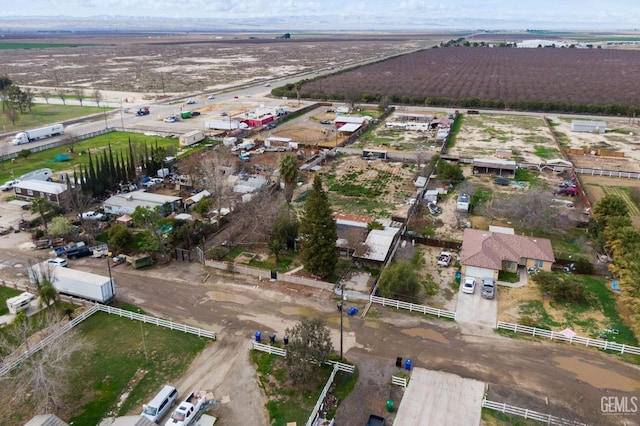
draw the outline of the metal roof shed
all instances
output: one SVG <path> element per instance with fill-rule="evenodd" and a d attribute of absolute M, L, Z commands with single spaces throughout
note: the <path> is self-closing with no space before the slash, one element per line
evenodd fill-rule
<path fill-rule="evenodd" d="M 572 120 L 572 131 L 579 132 L 602 133 L 606 133 L 606 122 L 602 121 L 578 120 Z"/>
<path fill-rule="evenodd" d="M 485 174 L 509 177 L 514 177 L 517 167 L 517 163 L 514 161 L 490 159 L 478 158 L 473 158 L 473 174 Z"/>

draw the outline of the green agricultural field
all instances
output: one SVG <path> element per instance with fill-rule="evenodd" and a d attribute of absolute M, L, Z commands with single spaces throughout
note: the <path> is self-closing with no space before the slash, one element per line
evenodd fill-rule
<path fill-rule="evenodd" d="M 40 168 L 50 168 L 55 172 L 72 170 L 79 165 L 88 163 L 88 151 L 97 154 L 110 145 L 114 154 L 122 152 L 123 156 L 128 157 L 129 153 L 128 144 L 130 140 L 133 145 L 141 149 L 145 143 L 150 149 L 152 145 L 166 148 L 169 156 L 177 152 L 178 142 L 176 138 L 163 138 L 156 136 L 148 136 L 136 133 L 111 132 L 106 134 L 82 141 L 74 145 L 73 153 L 68 153 L 68 147 L 62 146 L 31 154 L 26 159 L 18 158 L 12 161 L 7 161 L 0 163 L 0 181 L 2 182 Z M 69 154 L 71 160 L 63 162 L 53 161 L 58 154 Z"/>
<path fill-rule="evenodd" d="M 629 194 L 629 190 L 626 188 L 603 186 L 602 187 L 606 195 L 614 195 L 624 200 L 629 210 L 630 216 L 640 216 L 640 210 L 636 204 L 631 198 Z"/>
<path fill-rule="evenodd" d="M 0 127 L 3 133 L 9 133 L 33 128 L 43 126 L 54 123 L 98 113 L 107 113 L 113 109 L 107 108 L 83 106 L 72 106 L 48 104 L 37 104 L 32 107 L 32 113 L 20 114 L 18 121 L 14 124 L 4 114 L 0 114 Z"/>
<path fill-rule="evenodd" d="M 0 50 L 34 49 L 59 48 L 69 47 L 92 46 L 97 46 L 97 44 L 89 44 L 67 43 L 42 43 L 20 42 L 0 42 Z"/>

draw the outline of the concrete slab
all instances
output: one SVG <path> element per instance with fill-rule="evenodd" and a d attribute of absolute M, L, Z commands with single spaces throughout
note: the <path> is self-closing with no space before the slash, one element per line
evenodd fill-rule
<path fill-rule="evenodd" d="M 497 299 L 500 292 L 497 288 L 495 299 L 486 299 L 481 296 L 481 289 L 482 281 L 476 278 L 476 288 L 474 294 L 468 294 L 462 293 L 462 287 L 461 285 L 457 300 L 456 313 L 456 321 L 460 322 L 469 323 L 495 328 L 497 321 Z"/>
<path fill-rule="evenodd" d="M 409 384 L 400 403 L 394 423 L 395 425 L 420 426 L 439 426 L 480 425 L 481 419 L 481 408 L 485 387 L 484 383 L 470 379 L 465 379 L 453 374 L 416 368 L 412 372 Z"/>

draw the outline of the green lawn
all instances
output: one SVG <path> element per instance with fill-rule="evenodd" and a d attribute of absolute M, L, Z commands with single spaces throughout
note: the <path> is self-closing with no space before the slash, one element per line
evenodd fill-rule
<path fill-rule="evenodd" d="M 92 351 L 75 355 L 73 360 L 79 380 L 72 381 L 70 391 L 64 401 L 75 409 L 70 410 L 74 415 L 68 422 L 80 425 L 96 425 L 109 411 L 122 416 L 130 410 L 141 410 L 142 404 L 164 384 L 174 382 L 184 373 L 193 359 L 205 346 L 211 340 L 147 324 L 142 324 L 142 330 L 139 322 L 121 318 L 114 315 L 98 312 L 83 322 L 79 327 L 82 334 L 93 346 Z M 131 389 L 119 409 L 116 404 L 120 401 L 124 389 Z M 144 332 L 148 362 L 145 358 L 142 341 L 142 332 Z"/>
<path fill-rule="evenodd" d="M 128 144 L 129 140 L 136 146 L 142 147 L 145 143 L 150 148 L 156 144 L 160 147 L 166 147 L 171 150 L 177 150 L 178 140 L 174 138 L 162 138 L 155 136 L 148 136 L 136 133 L 111 132 L 106 134 L 79 142 L 74 147 L 74 152 L 70 154 L 70 160 L 63 162 L 54 161 L 57 154 L 68 154 L 68 147 L 62 146 L 31 154 L 26 159 L 18 158 L 13 161 L 5 161 L 0 163 L 0 183 L 9 180 L 13 176 L 17 177 L 34 170 L 46 167 L 52 169 L 56 178 L 55 172 L 72 169 L 76 166 L 88 163 L 88 149 L 93 153 L 97 153 L 110 144 L 114 155 L 122 152 L 124 157 L 128 157 L 129 151 Z"/>
<path fill-rule="evenodd" d="M 287 380 L 286 371 L 283 357 L 254 350 L 251 353 L 251 357 L 256 366 L 260 384 L 268 400 L 266 407 L 269 413 L 271 425 L 278 426 L 284 426 L 291 422 L 297 422 L 300 426 L 306 423 L 319 396 L 331 373 L 332 367 L 325 365 L 317 369 L 317 373 L 311 381 L 299 387 L 293 387 L 291 382 Z M 354 389 L 358 376 L 357 368 L 354 374 L 338 372 L 334 379 L 333 394 L 340 402 Z M 335 413 L 335 408 L 328 412 L 328 418 L 332 418 Z"/>
<path fill-rule="evenodd" d="M 80 336 L 89 343 L 89 348 L 83 352 L 74 354 L 71 360 L 72 369 L 67 370 L 69 382 L 66 393 L 60 396 L 64 410 L 60 415 L 71 424 L 82 425 L 96 425 L 106 415 L 123 415 L 131 411 L 136 412 L 142 409 L 142 405 L 166 383 L 173 383 L 182 376 L 195 356 L 208 344 L 215 344 L 208 339 L 148 324 L 144 324 L 109 314 L 97 312 L 77 326 Z M 0 425 L 17 424 L 19 418 L 22 425 L 37 410 L 27 402 L 13 402 L 13 410 L 1 410 Z M 5 398 L 12 388 L 6 385 L 0 392 Z M 137 307 L 128 305 L 121 308 L 132 311 L 138 311 Z M 142 341 L 142 332 L 146 346 L 146 359 Z M 70 305 L 60 304 L 60 312 Z M 36 316 L 49 313 L 41 310 Z M 35 324 L 40 324 L 39 320 L 35 318 Z M 9 333 L 4 327 L 2 333 Z M 10 332 L 7 338 L 11 340 Z"/>
<path fill-rule="evenodd" d="M 32 108 L 32 113 L 20 114 L 19 119 L 14 126 L 5 114 L 0 114 L 0 128 L 5 132 L 11 132 L 33 128 L 84 116 L 99 113 L 111 112 L 111 108 L 104 109 L 100 107 L 76 106 L 45 104 L 35 104 Z M 49 97 L 54 99 L 54 96 Z"/>

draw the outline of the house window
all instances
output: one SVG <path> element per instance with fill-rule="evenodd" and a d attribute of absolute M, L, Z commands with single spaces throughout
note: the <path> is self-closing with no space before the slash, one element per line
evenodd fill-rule
<path fill-rule="evenodd" d="M 537 268 L 542 268 L 544 265 L 544 261 L 540 260 L 535 260 L 534 267 Z"/>
<path fill-rule="evenodd" d="M 15 188 L 15 192 L 19 194 L 22 192 L 21 188 Z"/>
<path fill-rule="evenodd" d="M 31 190 L 27 190 L 27 195 L 32 196 L 33 196 L 33 191 Z"/>
<path fill-rule="evenodd" d="M 506 262 L 506 266 L 505 264 L 507 270 L 515 270 L 516 268 L 516 263 L 514 262 Z"/>

